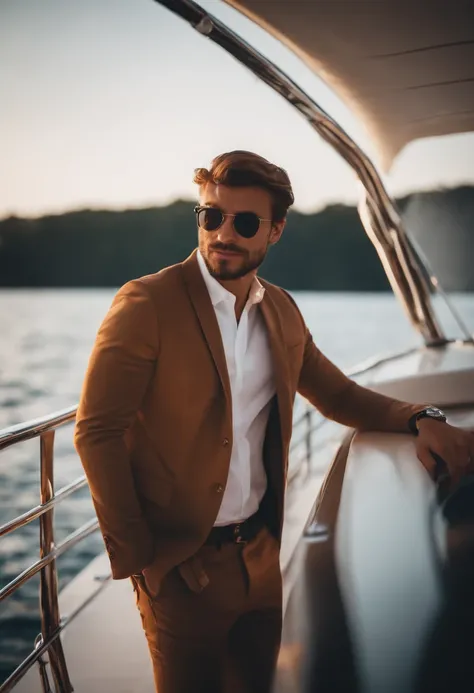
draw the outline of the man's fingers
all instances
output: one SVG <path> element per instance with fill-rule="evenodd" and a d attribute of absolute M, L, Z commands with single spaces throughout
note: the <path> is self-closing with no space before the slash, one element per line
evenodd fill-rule
<path fill-rule="evenodd" d="M 453 463 L 457 468 L 461 476 L 471 471 L 473 458 L 474 458 L 474 446 L 468 438 L 456 447 L 452 455 Z"/>
<path fill-rule="evenodd" d="M 417 456 L 420 461 L 428 472 L 433 479 L 435 476 L 437 466 L 436 462 L 428 448 L 420 446 L 417 446 Z"/>
<path fill-rule="evenodd" d="M 474 472 L 474 435 L 470 432 L 464 431 L 447 426 L 443 428 L 431 428 L 425 423 L 425 428 L 420 431 L 420 435 L 417 441 L 417 456 L 432 477 L 436 478 L 440 473 L 448 471 L 453 485 L 458 483 L 465 474 Z"/>
<path fill-rule="evenodd" d="M 446 451 L 444 457 L 448 466 L 449 471 L 454 483 L 459 482 L 469 469 L 470 461 L 470 454 L 469 449 L 464 445 L 457 446 L 453 449 Z"/>

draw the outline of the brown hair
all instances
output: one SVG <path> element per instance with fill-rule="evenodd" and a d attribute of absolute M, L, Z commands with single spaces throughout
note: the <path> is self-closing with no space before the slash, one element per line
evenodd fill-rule
<path fill-rule="evenodd" d="M 268 191 L 272 197 L 272 213 L 273 221 L 280 221 L 285 218 L 289 207 L 294 203 L 294 197 L 289 177 L 285 170 L 271 163 L 262 157 L 249 151 L 237 150 L 222 154 L 213 159 L 210 169 L 202 168 L 195 169 L 193 182 L 200 186 L 210 183 L 225 185 L 231 187 L 258 187 Z"/>

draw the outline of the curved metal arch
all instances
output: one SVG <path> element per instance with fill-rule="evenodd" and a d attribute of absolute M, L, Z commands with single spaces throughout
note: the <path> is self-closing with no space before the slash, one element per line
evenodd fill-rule
<path fill-rule="evenodd" d="M 374 165 L 346 132 L 303 90 L 284 72 L 217 19 L 192 0 L 154 0 L 189 23 L 192 27 L 231 54 L 260 79 L 289 102 L 353 169 L 361 182 L 365 193 L 359 206 L 362 223 L 379 256 L 394 292 L 402 303 L 415 329 L 420 332 L 426 344 L 442 344 L 446 342 L 446 338 L 437 320 L 430 297 L 431 288 L 437 288 L 437 282 L 427 272 L 421 259 L 404 229 L 394 203 L 388 194 Z"/>

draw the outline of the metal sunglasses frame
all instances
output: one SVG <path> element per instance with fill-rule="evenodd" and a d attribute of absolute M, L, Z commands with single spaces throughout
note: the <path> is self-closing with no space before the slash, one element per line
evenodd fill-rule
<path fill-rule="evenodd" d="M 205 229 L 204 227 L 200 227 L 209 232 L 216 231 L 221 227 L 224 222 L 225 217 L 231 217 L 235 220 L 236 217 L 240 214 L 253 214 L 259 221 L 259 225 L 256 230 L 252 237 L 256 235 L 256 234 L 260 228 L 260 222 L 268 221 L 273 222 L 273 219 L 263 218 L 259 217 L 255 212 L 242 210 L 234 214 L 229 213 L 225 213 L 217 207 L 207 206 L 202 206 L 198 205 L 193 209 L 196 214 L 198 226 L 199 226 L 199 221 L 198 217 L 200 212 L 204 210 L 210 209 L 214 209 L 220 212 L 222 219 L 221 223 L 214 229 L 210 230 Z M 234 221 L 233 226 L 234 230 L 240 235 L 243 235 L 236 229 Z"/>

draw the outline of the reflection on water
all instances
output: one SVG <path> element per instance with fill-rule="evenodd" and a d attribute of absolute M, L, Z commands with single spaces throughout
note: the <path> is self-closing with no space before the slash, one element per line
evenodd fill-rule
<path fill-rule="evenodd" d="M 113 290 L 14 290 L 0 291 L 0 314 L 2 318 L 2 335 L 0 339 L 0 428 L 44 415 L 76 403 L 95 334 L 114 294 Z M 393 296 L 389 294 L 323 294 L 301 293 L 294 295 L 319 347 L 341 367 L 347 368 L 377 352 L 393 351 L 417 343 L 418 339 Z M 0 605 L 0 682 L 29 651 L 39 630 L 38 587 L 39 578 L 35 578 L 22 587 L 17 593 Z M 39 441 L 31 441 L 4 451 L 0 457 L 0 525 L 39 503 Z M 4 586 L 38 557 L 39 522 L 37 521 L 0 540 L 0 586 Z M 57 543 L 93 516 L 93 510 L 87 488 L 68 498 L 55 512 Z M 55 488 L 70 482 L 83 472 L 72 445 L 72 425 L 56 432 Z M 101 537 L 96 533 L 58 560 L 60 588 L 103 548 Z M 461 296 L 456 299 L 460 310 L 474 325 L 474 301 L 471 296 Z"/>

